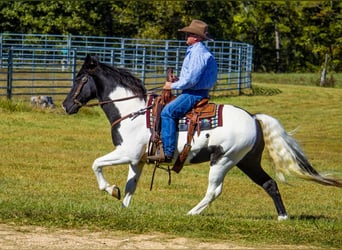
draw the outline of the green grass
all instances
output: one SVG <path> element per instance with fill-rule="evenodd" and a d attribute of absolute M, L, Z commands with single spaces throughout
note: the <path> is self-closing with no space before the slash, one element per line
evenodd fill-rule
<path fill-rule="evenodd" d="M 305 85 L 307 86 L 319 86 L 321 77 L 320 73 L 252 73 L 252 83 L 262 83 L 283 84 Z M 342 88 L 342 73 L 327 73 L 327 82 L 329 83 L 333 83 L 333 86 L 337 88 Z M 328 84 L 328 86 L 332 86 L 330 85 Z"/>
<path fill-rule="evenodd" d="M 202 199 L 207 187 L 208 164 L 186 166 L 179 175 L 173 173 L 171 185 L 167 185 L 168 177 L 166 172 L 157 169 L 153 190 L 149 191 L 153 167 L 146 165 L 133 200 L 129 209 L 123 209 L 118 201 L 99 191 L 91 166 L 94 159 L 113 150 L 110 133 L 110 126 L 105 116 L 99 108 L 84 108 L 79 114 L 72 116 L 65 115 L 61 109 L 45 110 L 31 108 L 22 102 L 10 102 L 0 99 L 0 223 L 13 223 L 65 228 L 85 228 L 93 230 L 116 230 L 135 233 L 160 232 L 208 241 L 227 240 L 244 246 L 295 245 L 328 248 L 340 248 L 342 244 L 342 190 L 317 184 L 292 177 L 288 177 L 289 185 L 278 182 L 279 188 L 290 217 L 288 221 L 278 222 L 274 205 L 268 196 L 237 169 L 233 169 L 226 177 L 222 195 L 206 210 L 200 216 L 186 216 L 185 214 Z M 294 136 L 302 146 L 309 159 L 320 172 L 334 171 L 340 177 L 342 161 L 342 114 L 341 110 L 342 90 L 337 88 L 323 88 L 312 86 L 264 83 L 255 83 L 254 87 L 258 90 L 255 96 L 221 97 L 215 98 L 216 102 L 238 105 L 252 113 L 259 112 L 266 113 L 278 118 L 288 131 L 298 128 Z M 104 168 L 105 175 L 110 182 L 119 185 L 123 191 L 127 175 L 127 165 Z M 269 156 L 264 152 L 263 166 L 270 175 L 274 176 Z"/>

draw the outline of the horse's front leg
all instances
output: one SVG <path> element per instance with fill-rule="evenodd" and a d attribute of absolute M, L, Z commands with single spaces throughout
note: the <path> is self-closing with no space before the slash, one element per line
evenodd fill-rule
<path fill-rule="evenodd" d="M 114 185 L 110 185 L 106 180 L 103 174 L 102 168 L 106 166 L 113 165 L 123 164 L 132 162 L 131 161 L 131 159 L 124 154 L 123 154 L 122 150 L 118 149 L 117 149 L 109 153 L 96 159 L 93 163 L 92 168 L 96 177 L 99 187 L 99 189 L 105 191 L 111 195 L 119 199 L 120 199 L 120 192 L 119 188 Z"/>
<path fill-rule="evenodd" d="M 128 207 L 130 203 L 132 197 L 135 191 L 145 163 L 143 160 L 136 164 L 130 164 L 129 167 L 128 176 L 126 185 L 125 190 L 125 194 L 122 205 L 124 206 L 122 207 Z"/>

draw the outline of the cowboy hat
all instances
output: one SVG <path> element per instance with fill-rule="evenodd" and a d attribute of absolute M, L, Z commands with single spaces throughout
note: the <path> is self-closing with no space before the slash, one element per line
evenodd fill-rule
<path fill-rule="evenodd" d="M 213 39 L 209 37 L 208 36 L 208 26 L 205 22 L 198 20 L 193 20 L 189 26 L 183 28 L 178 30 L 178 31 L 190 33 L 195 34 L 207 40 L 213 41 Z"/>

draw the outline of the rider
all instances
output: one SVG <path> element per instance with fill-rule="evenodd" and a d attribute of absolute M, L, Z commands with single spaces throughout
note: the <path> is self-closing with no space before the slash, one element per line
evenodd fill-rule
<path fill-rule="evenodd" d="M 174 82 L 166 82 L 163 88 L 164 89 L 182 90 L 182 94 L 165 106 L 161 113 L 161 136 L 165 157 L 161 155 L 149 156 L 148 160 L 171 163 L 176 148 L 178 119 L 182 118 L 197 103 L 202 99 L 209 97 L 209 90 L 213 87 L 217 80 L 217 64 L 213 55 L 204 44 L 203 41 L 208 40 L 212 41 L 212 39 L 208 37 L 208 26 L 205 22 L 198 20 L 193 20 L 190 25 L 178 30 L 186 33 L 186 43 L 188 46 L 185 57 L 183 62 L 179 79 Z"/>

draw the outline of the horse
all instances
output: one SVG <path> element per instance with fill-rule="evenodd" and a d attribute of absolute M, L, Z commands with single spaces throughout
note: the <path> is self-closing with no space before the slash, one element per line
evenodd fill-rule
<path fill-rule="evenodd" d="M 192 146 L 185 163 L 186 165 L 194 163 L 209 162 L 210 166 L 207 191 L 203 199 L 186 214 L 191 215 L 199 214 L 221 194 L 224 179 L 229 170 L 236 166 L 254 182 L 266 191 L 273 201 L 278 215 L 278 220 L 287 220 L 288 216 L 276 182 L 262 169 L 261 162 L 264 147 L 267 148 L 274 162 L 276 174 L 283 181 L 286 174 L 293 173 L 299 177 L 325 185 L 342 187 L 342 182 L 338 179 L 318 173 L 312 166 L 299 145 L 291 135 L 287 133 L 278 120 L 266 114 L 251 114 L 242 108 L 231 105 L 224 105 L 222 109 L 222 126 L 213 128 L 194 135 Z M 147 101 L 149 93 L 140 79 L 136 77 L 128 70 L 100 62 L 97 56 L 86 55 L 84 62 L 76 76 L 72 87 L 62 104 L 66 114 L 75 114 L 91 100 L 96 99 L 106 115 L 111 125 L 111 135 L 115 149 L 107 154 L 94 160 L 92 168 L 97 180 L 99 189 L 120 200 L 121 196 L 120 188 L 107 182 L 102 171 L 103 167 L 122 164 L 129 164 L 128 174 L 122 206 L 128 207 L 135 191 L 144 166 L 147 161 L 147 153 L 151 132 L 147 125 L 145 114 L 148 108 Z M 177 153 L 181 152 L 186 140 L 187 132 L 179 131 L 178 136 Z"/>

